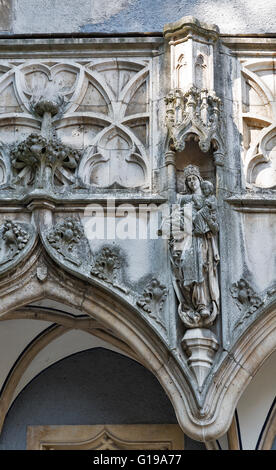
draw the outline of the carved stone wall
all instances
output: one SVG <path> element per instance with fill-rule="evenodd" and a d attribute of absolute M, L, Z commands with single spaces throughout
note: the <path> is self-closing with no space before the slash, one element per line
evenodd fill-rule
<path fill-rule="evenodd" d="M 47 345 L 67 329 L 79 328 L 112 343 L 155 373 L 173 402 L 182 429 L 196 439 L 210 442 L 226 432 L 231 423 L 234 404 L 262 361 L 272 352 L 274 345 L 276 283 L 274 130 L 275 122 L 274 98 L 273 38 L 238 38 L 221 35 L 217 26 L 203 23 L 191 16 L 165 26 L 164 35 L 93 38 L 33 38 L 22 44 L 15 39 L 1 39 L 0 64 L 0 313 L 2 322 L 26 318 L 49 322 L 48 326 L 20 358 L 22 369 Z M 4 385 L 0 399 L 3 422 L 20 379 L 17 367 Z M 267 340 L 255 361 L 250 362 L 265 333 Z"/>

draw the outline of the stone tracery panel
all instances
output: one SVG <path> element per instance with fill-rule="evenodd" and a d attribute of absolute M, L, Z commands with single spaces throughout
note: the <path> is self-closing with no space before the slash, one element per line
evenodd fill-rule
<path fill-rule="evenodd" d="M 276 117 L 276 112 L 274 104 L 275 97 L 274 74 L 275 76 L 273 61 L 260 59 L 246 62 L 243 65 L 243 81 L 242 88 L 243 110 L 242 116 L 243 120 L 243 138 L 245 174 L 247 183 L 250 186 L 266 189 L 276 189 L 276 129 L 275 125 Z"/>
<path fill-rule="evenodd" d="M 86 65 L 71 62 L 48 62 L 28 61 L 13 67 L 6 67 L 6 71 L 0 79 L 0 124 L 3 144 L 10 150 L 9 146 L 13 146 L 13 151 L 22 151 L 17 147 L 32 134 L 40 135 L 48 141 L 53 141 L 72 149 L 70 153 L 84 154 L 83 161 L 78 157 L 78 163 L 71 168 L 71 177 L 60 178 L 62 185 L 72 184 L 77 176 L 83 183 L 101 188 L 108 187 L 115 183 L 128 188 L 149 187 L 149 150 L 148 146 L 149 120 L 149 69 L 146 62 L 140 61 L 105 59 L 97 59 L 93 62 Z M 105 177 L 106 169 L 99 175 L 91 174 L 87 175 L 87 171 L 99 165 L 99 154 L 101 154 L 102 166 L 108 161 L 108 178 Z M 5 168 L 0 173 L 0 184 L 5 181 Z M 35 155 L 40 162 L 43 155 Z M 22 162 L 17 164 L 22 168 Z"/>

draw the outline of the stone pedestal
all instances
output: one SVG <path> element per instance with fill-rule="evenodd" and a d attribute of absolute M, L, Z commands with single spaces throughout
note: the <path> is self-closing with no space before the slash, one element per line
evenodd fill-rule
<path fill-rule="evenodd" d="M 188 365 L 193 371 L 196 377 L 199 387 L 201 388 L 207 376 L 212 365 L 215 354 L 218 348 L 218 342 L 216 336 L 209 329 L 203 328 L 196 328 L 187 330 L 182 340 L 183 349 L 184 349 L 188 356 Z"/>

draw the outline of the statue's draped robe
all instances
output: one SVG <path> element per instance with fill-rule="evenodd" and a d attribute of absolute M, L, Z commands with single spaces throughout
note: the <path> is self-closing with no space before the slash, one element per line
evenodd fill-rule
<path fill-rule="evenodd" d="M 193 222 L 191 242 L 183 247 L 180 264 L 181 274 L 185 296 L 185 301 L 196 310 L 206 307 L 213 311 L 218 311 L 219 305 L 219 294 L 217 265 L 219 257 L 216 234 L 209 229 L 205 229 L 205 233 L 198 233 L 200 230 L 197 225 L 198 222 L 197 217 L 198 210 L 197 208 L 200 202 L 201 195 L 185 195 L 180 198 L 180 203 L 183 207 L 185 214 L 185 205 L 192 204 L 192 218 Z"/>

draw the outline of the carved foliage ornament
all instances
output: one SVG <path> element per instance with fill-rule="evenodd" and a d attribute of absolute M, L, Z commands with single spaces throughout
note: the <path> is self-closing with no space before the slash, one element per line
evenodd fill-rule
<path fill-rule="evenodd" d="M 123 263 L 122 258 L 118 252 L 117 254 L 116 249 L 106 246 L 101 248 L 101 249 L 95 257 L 94 262 L 91 269 L 91 275 L 110 284 L 114 287 L 126 293 L 128 292 L 121 284 L 117 279 L 118 275 L 118 271 L 122 268 Z"/>
<path fill-rule="evenodd" d="M 31 236 L 26 224 L 21 223 L 10 220 L 6 220 L 4 224 L 0 228 L 0 267 L 5 267 L 5 265 L 13 260 L 24 250 L 31 238 Z"/>
<path fill-rule="evenodd" d="M 73 217 L 68 217 L 63 220 L 55 224 L 46 234 L 46 239 L 47 243 L 55 253 L 60 258 L 61 256 L 63 262 L 69 263 L 71 270 L 73 265 L 78 273 L 80 273 L 88 278 L 92 276 L 111 285 L 116 288 L 125 293 L 130 293 L 122 284 L 122 269 L 124 262 L 123 258 L 118 248 L 114 247 L 104 246 L 93 256 L 87 239 L 85 235 L 82 223 L 77 219 Z"/>
<path fill-rule="evenodd" d="M 22 142 L 14 146 L 11 150 L 11 162 L 14 175 L 13 184 L 23 184 L 27 186 L 34 186 L 38 188 L 53 187 L 55 184 L 59 186 L 65 183 L 70 184 L 74 183 L 74 173 L 80 157 L 79 151 L 71 148 L 62 144 L 60 140 L 54 137 L 49 139 L 37 134 L 31 134 Z"/>
<path fill-rule="evenodd" d="M 242 317 L 236 325 L 236 327 L 240 325 L 258 309 L 264 303 L 262 299 L 257 295 L 249 284 L 245 279 L 241 279 L 232 285 L 230 291 L 232 296 L 236 301 L 237 305 L 239 309 L 242 313 Z"/>
<path fill-rule="evenodd" d="M 167 288 L 161 284 L 159 280 L 154 277 L 146 286 L 142 294 L 137 301 L 137 305 L 141 308 L 147 313 L 151 316 L 159 323 L 164 327 L 165 327 L 164 321 L 161 317 L 161 313 L 163 308 L 163 305 L 166 299 L 167 295 Z"/>
<path fill-rule="evenodd" d="M 193 86 L 185 92 L 179 89 L 170 91 L 165 99 L 166 107 L 166 122 L 175 150 L 180 151 L 184 150 L 185 146 L 185 140 L 189 134 L 194 134 L 197 136 L 200 149 L 204 152 L 208 152 L 213 138 L 220 148 L 222 142 L 220 133 L 222 104 L 220 99 L 216 95 L 214 91 L 210 92 L 206 89 L 200 89 Z"/>
<path fill-rule="evenodd" d="M 77 266 L 81 266 L 82 262 L 81 258 L 76 250 L 76 248 L 81 240 L 84 236 L 84 231 L 82 226 L 80 222 L 72 217 L 69 217 L 64 220 L 56 224 L 50 231 L 47 236 L 47 240 L 50 245 L 63 257 L 65 261 L 68 261 Z"/>

